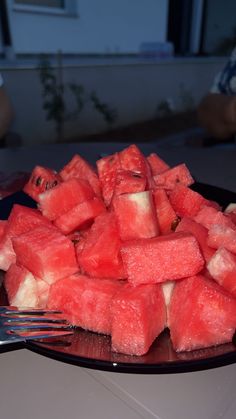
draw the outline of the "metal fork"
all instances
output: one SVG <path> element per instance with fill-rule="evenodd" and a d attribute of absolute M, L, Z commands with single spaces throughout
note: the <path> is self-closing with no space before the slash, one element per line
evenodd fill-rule
<path fill-rule="evenodd" d="M 5 345 L 24 342 L 31 340 L 65 336 L 73 333 L 73 329 L 66 320 L 62 318 L 62 314 L 60 311 L 52 310 L 46 310 L 26 308 L 20 308 L 13 306 L 0 306 L 0 348 Z"/>

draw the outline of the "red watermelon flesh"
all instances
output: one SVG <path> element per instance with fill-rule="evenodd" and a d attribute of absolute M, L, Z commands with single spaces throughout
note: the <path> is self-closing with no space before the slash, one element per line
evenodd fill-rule
<path fill-rule="evenodd" d="M 167 194 L 165 190 L 166 189 L 154 189 L 153 192 L 154 203 L 160 232 L 162 234 L 167 234 L 171 233 L 174 229 L 175 228 L 175 224 L 178 222 L 178 218 L 170 202 Z"/>
<path fill-rule="evenodd" d="M 170 167 L 163 159 L 162 159 L 155 153 L 151 153 L 147 158 L 147 160 L 151 168 L 151 172 L 153 176 L 154 176 L 163 172 L 171 168 Z"/>
<path fill-rule="evenodd" d="M 75 178 L 83 179 L 87 181 L 89 181 L 88 182 L 92 188 L 95 194 L 100 197 L 101 195 L 101 189 L 100 184 L 97 173 L 96 172 L 92 166 L 84 159 L 78 154 L 76 154 L 63 168 L 59 173 L 62 179 L 65 181 L 74 177 Z"/>
<path fill-rule="evenodd" d="M 15 204 L 12 209 L 7 222 L 4 233 L 0 243 L 0 268 L 5 271 L 9 268 L 10 265 L 16 261 L 15 253 L 13 248 L 11 239 L 34 228 L 35 226 L 45 225 L 49 227 L 53 227 L 50 221 L 43 217 L 40 211 L 26 207 L 21 205 Z"/>
<path fill-rule="evenodd" d="M 236 299 L 234 298 L 215 282 L 201 275 L 197 275 L 180 281 L 175 284 L 171 300 L 169 314 L 169 324 L 172 343 L 174 348 L 177 352 L 184 351 L 189 351 L 221 344 L 232 341 L 236 326 Z"/>
<path fill-rule="evenodd" d="M 194 235 L 198 242 L 203 255 L 206 261 L 207 261 L 212 257 L 215 252 L 212 248 L 208 246 L 207 242 L 208 238 L 208 230 L 202 225 L 198 223 L 192 219 L 188 217 L 183 217 L 179 223 L 175 231 L 177 232 L 179 231 L 183 231 L 188 232 Z"/>
<path fill-rule="evenodd" d="M 236 298 L 236 256 L 223 247 L 220 247 L 215 253 L 209 261 L 208 260 L 207 268 L 212 278 L 220 285 L 231 293 Z"/>
<path fill-rule="evenodd" d="M 106 213 L 98 216 L 91 227 L 84 242 L 82 250 L 77 248 L 77 253 L 78 261 L 82 271 L 88 275 L 99 278 L 104 278 L 121 279 L 125 278 L 122 260 L 120 254 L 121 240 L 118 232 L 118 228 L 115 216 L 113 213 Z"/>
<path fill-rule="evenodd" d="M 26 268 L 36 276 L 50 284 L 62 278 L 80 271 L 76 259 L 74 246 L 70 239 L 66 237 L 56 229 L 54 229 L 43 226 L 39 227 L 12 239 L 14 250 L 16 254 L 17 262 Z"/>
<path fill-rule="evenodd" d="M 138 147 L 134 144 L 133 144 L 119 152 L 119 156 L 121 164 L 121 168 L 124 170 L 128 170 L 143 173 L 145 174 L 147 171 L 147 166 L 144 155 L 142 153 Z"/>
<path fill-rule="evenodd" d="M 120 195 L 126 193 L 133 193 L 145 191 L 146 187 L 147 180 L 145 175 L 139 172 L 138 173 L 133 171 L 127 170 L 119 169 L 116 174 L 116 178 L 113 196 Z"/>
<path fill-rule="evenodd" d="M 117 179 L 117 174 L 120 170 L 124 172 L 134 172 L 141 175 L 146 181 L 148 187 L 152 186 L 153 184 L 150 167 L 144 156 L 137 146 L 133 144 L 118 153 L 113 154 L 100 159 L 96 162 L 98 171 L 99 179 L 101 184 L 103 197 L 105 202 L 106 206 L 109 206 L 113 195 L 115 191 Z"/>
<path fill-rule="evenodd" d="M 102 195 L 106 206 L 109 206 L 114 192 L 116 180 L 116 174 L 118 169 L 121 169 L 120 158 L 119 160 L 119 155 L 120 154 L 116 153 L 115 154 L 104 157 L 96 161 L 97 166 L 98 174 L 102 190 Z"/>
<path fill-rule="evenodd" d="M 234 211 L 227 213 L 224 214 L 229 218 L 230 218 L 230 219 L 236 226 L 236 212 L 232 212 Z"/>
<path fill-rule="evenodd" d="M 0 220 L 0 240 L 1 240 L 4 234 L 6 226 L 7 226 L 8 222 L 7 220 Z"/>
<path fill-rule="evenodd" d="M 215 249 L 219 249 L 218 248 L 223 246 L 224 247 L 231 252 L 236 254 L 236 230 L 235 230 L 230 227 L 223 225 L 215 224 L 210 227 L 210 228 L 208 232 L 208 237 L 207 242 L 209 246 Z"/>
<path fill-rule="evenodd" d="M 154 181 L 156 186 L 159 187 L 169 190 L 171 190 L 175 188 L 176 184 L 180 183 L 186 185 L 184 186 L 189 186 L 193 184 L 194 180 L 191 175 L 186 165 L 184 163 L 178 165 L 163 172 L 154 176 Z"/>
<path fill-rule="evenodd" d="M 125 284 L 116 294 L 113 299 L 111 304 L 112 322 L 112 351 L 133 355 L 143 355 L 148 352 L 149 348 L 160 333 L 164 330 L 166 323 L 166 311 L 162 289 L 159 284 L 151 284 L 135 286 L 135 287 L 130 284 Z"/>
<path fill-rule="evenodd" d="M 150 191 L 141 192 L 121 195 L 115 197 L 112 202 L 114 211 L 116 216 L 121 240 L 128 240 L 142 238 L 149 238 L 157 236 L 159 232 L 155 210 L 152 195 Z"/>
<path fill-rule="evenodd" d="M 23 191 L 27 194 L 37 202 L 38 202 L 38 195 L 54 187 L 62 181 L 62 180 L 59 174 L 55 171 L 51 169 L 41 166 L 35 166 L 35 167 L 32 172 L 30 178 L 23 188 Z"/>
<path fill-rule="evenodd" d="M 5 275 L 4 280 L 4 286 L 6 290 L 8 298 L 9 304 L 19 307 L 26 307 L 37 308 L 39 303 L 38 295 L 37 282 L 32 273 L 25 268 L 12 263 Z"/>
<path fill-rule="evenodd" d="M 99 279 L 99 280 L 83 275 L 72 275 L 57 282 L 51 286 L 48 301 L 48 308 L 62 310 L 67 319 L 71 322 L 72 325 L 78 326 L 88 330 L 100 333 L 109 334 L 111 333 L 111 317 L 110 306 L 113 297 L 123 284 L 119 281 L 107 279 Z"/>
<path fill-rule="evenodd" d="M 26 232 L 38 226 L 44 225 L 50 228 L 50 227 L 54 228 L 52 224 L 47 218 L 43 217 L 40 211 L 36 209 L 29 208 L 23 205 L 15 204 L 12 209 L 8 219 L 8 224 L 6 230 L 6 234 L 11 237 L 14 237 Z"/>
<path fill-rule="evenodd" d="M 217 224 L 224 226 L 228 226 L 236 230 L 236 227 L 232 221 L 221 211 L 211 206 L 206 206 L 204 205 L 194 217 L 195 221 L 201 224 L 208 229 L 212 226 L 212 225 Z"/>
<path fill-rule="evenodd" d="M 0 269 L 4 271 L 7 271 L 11 264 L 16 262 L 16 257 L 15 252 L 13 248 L 11 239 L 9 236 L 5 236 L 4 234 L 4 236 L 0 241 Z"/>
<path fill-rule="evenodd" d="M 196 215 L 201 208 L 208 201 L 200 194 L 192 190 L 188 187 L 180 183 L 179 182 L 171 192 L 170 190 L 169 197 L 170 201 L 176 213 L 181 217 L 187 216 L 192 217 Z"/>
<path fill-rule="evenodd" d="M 73 232 L 66 235 L 74 244 L 74 245 L 78 243 L 80 241 L 81 235 L 80 231 L 75 230 L 74 232 L 73 230 Z"/>
<path fill-rule="evenodd" d="M 119 156 L 121 167 L 124 170 L 132 171 L 138 173 L 140 173 L 146 178 L 147 182 L 147 187 L 150 188 L 153 186 L 153 181 L 150 167 L 145 157 L 139 148 L 134 144 L 133 144 L 119 152 Z"/>
<path fill-rule="evenodd" d="M 70 210 L 64 214 L 60 216 L 54 221 L 54 225 L 60 229 L 64 234 L 68 234 L 74 231 L 89 225 L 93 222 L 96 217 L 102 213 L 106 212 L 106 208 L 102 200 L 96 196 L 93 199 L 87 200 L 75 206 Z"/>
<path fill-rule="evenodd" d="M 124 242 L 121 248 L 121 254 L 125 269 L 129 282 L 134 284 L 151 283 L 158 283 L 170 280 L 176 280 L 193 275 L 201 271 L 204 266 L 204 259 L 200 250 L 197 240 L 192 234 L 184 232 L 180 232 L 149 239 L 142 239 Z"/>
<path fill-rule="evenodd" d="M 87 181 L 82 179 L 72 178 L 58 185 L 54 188 L 39 195 L 39 206 L 41 211 L 44 216 L 50 220 L 54 220 L 71 209 L 76 205 L 82 202 L 94 197 L 94 193 L 91 187 Z"/>
<path fill-rule="evenodd" d="M 10 239 L 9 238 L 8 243 L 6 243 L 5 232 L 8 222 L 7 220 L 0 220 L 0 269 L 6 271 L 10 265 L 12 260 L 14 261 L 14 256 L 15 258 L 13 247 L 12 247 Z M 10 249 L 9 247 L 10 244 Z M 13 255 L 13 259 L 12 258 Z"/>

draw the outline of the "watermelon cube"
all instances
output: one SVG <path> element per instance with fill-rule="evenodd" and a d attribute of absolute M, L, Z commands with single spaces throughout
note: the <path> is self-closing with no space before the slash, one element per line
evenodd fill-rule
<path fill-rule="evenodd" d="M 21 307 L 26 307 L 37 308 L 39 305 L 37 282 L 35 278 L 32 273 L 22 266 L 19 266 L 13 263 L 9 268 L 5 275 L 4 280 L 4 285 L 8 298 L 9 304 L 14 306 Z"/>
<path fill-rule="evenodd" d="M 175 188 L 176 184 L 180 183 L 186 185 L 184 186 L 189 186 L 193 184 L 194 180 L 191 175 L 186 165 L 184 163 L 176 166 L 158 174 L 154 176 L 154 181 L 156 186 L 159 187 L 169 190 L 171 190 Z"/>
<path fill-rule="evenodd" d="M 54 187 L 62 181 L 62 180 L 59 174 L 55 171 L 51 169 L 41 166 L 35 166 L 28 181 L 24 186 L 23 191 L 33 199 L 37 202 L 38 202 L 38 195 Z"/>
<path fill-rule="evenodd" d="M 179 182 L 169 194 L 169 198 L 172 206 L 176 213 L 181 217 L 187 216 L 192 217 L 196 215 L 201 208 L 207 201 L 202 195 L 197 192 L 192 190 L 188 187 L 180 183 Z"/>
<path fill-rule="evenodd" d="M 44 217 L 39 210 L 26 207 L 26 206 L 15 204 L 13 206 L 9 216 L 6 230 L 6 234 L 10 237 L 14 237 L 31 230 L 36 227 L 42 225 L 53 228 L 51 221 Z"/>
<path fill-rule="evenodd" d="M 208 229 L 213 225 L 216 224 L 228 226 L 235 230 L 236 230 L 236 227 L 234 223 L 221 211 L 213 207 L 212 206 L 204 205 L 193 218 L 197 222 L 201 224 Z"/>
<path fill-rule="evenodd" d="M 12 244 L 12 238 L 17 236 L 30 230 L 38 226 L 43 225 L 54 228 L 50 221 L 44 217 L 42 215 L 39 210 L 34 209 L 23 206 L 24 205 L 14 204 L 5 227 L 4 233 L 0 243 L 0 268 L 5 271 L 8 269 L 11 263 L 15 263 L 16 259 L 15 253 Z"/>
<path fill-rule="evenodd" d="M 72 178 L 59 184 L 53 188 L 43 193 L 39 194 L 38 198 L 39 202 L 39 207 L 43 215 L 50 220 L 54 220 L 71 209 L 76 205 L 85 201 L 93 198 L 94 194 L 93 190 L 90 185 L 86 180 L 74 178 Z"/>
<path fill-rule="evenodd" d="M 96 172 L 92 166 L 84 159 L 78 154 L 76 154 L 63 168 L 59 173 L 63 181 L 73 178 L 83 179 L 87 181 L 90 185 L 94 192 L 97 196 L 101 197 L 101 189 L 100 184 L 97 173 Z"/>
<path fill-rule="evenodd" d="M 212 278 L 220 285 L 231 293 L 236 298 L 236 255 L 232 253 L 223 247 L 220 247 L 215 253 L 209 261 L 208 260 L 207 268 Z"/>
<path fill-rule="evenodd" d="M 169 313 L 169 320 L 170 334 L 174 349 L 178 352 L 183 351 L 189 351 L 208 347 L 226 343 L 232 341 L 236 326 L 236 299 L 227 292 L 214 281 L 201 275 L 198 275 L 176 282 L 171 299 Z"/>
<path fill-rule="evenodd" d="M 131 355 L 145 355 L 154 341 L 164 329 L 166 324 L 166 311 L 162 289 L 159 284 L 150 284 L 135 286 L 126 283 L 116 294 L 113 298 L 111 306 L 112 322 L 112 327 L 111 331 L 112 339 L 112 349 L 113 351 Z"/>
<path fill-rule="evenodd" d="M 175 228 L 176 224 L 178 223 L 178 219 L 177 215 L 172 206 L 168 197 L 166 190 L 161 188 L 159 189 L 154 189 L 153 192 L 153 196 L 157 219 L 161 235 L 162 234 L 168 234 L 172 232 Z"/>
<path fill-rule="evenodd" d="M 198 223 L 194 220 L 188 217 L 183 217 L 176 228 L 175 232 L 183 231 L 188 232 L 194 235 L 194 236 L 197 240 L 200 248 L 205 259 L 207 261 L 212 257 L 215 252 L 208 244 L 207 242 L 208 238 L 208 230 L 203 225 Z"/>
<path fill-rule="evenodd" d="M 179 232 L 157 237 L 150 239 L 143 239 L 128 241 L 123 243 L 121 249 L 121 254 L 128 281 L 134 284 L 151 283 L 158 283 L 170 280 L 176 280 L 196 274 L 202 270 L 205 262 L 196 239 L 192 234 L 184 232 Z"/>
<path fill-rule="evenodd" d="M 13 247 L 16 254 L 17 263 L 22 265 L 36 276 L 50 284 L 62 278 L 80 271 L 76 259 L 74 246 L 70 239 L 64 236 L 59 230 L 41 226 L 12 239 Z"/>
<path fill-rule="evenodd" d="M 122 285 L 122 282 L 108 279 L 99 279 L 99 280 L 83 275 L 72 275 L 54 283 L 50 288 L 48 303 L 48 308 L 53 309 L 58 309 L 62 311 L 64 316 L 68 319 L 71 324 L 95 332 L 107 334 L 111 334 L 111 313 L 110 308 L 112 299 Z"/>
<path fill-rule="evenodd" d="M 135 193 L 119 195 L 114 198 L 112 202 L 114 212 L 116 216 L 121 240 L 128 240 L 142 238 L 149 238 L 157 236 L 159 232 L 155 210 L 152 195 L 150 191 L 144 191 Z"/>
<path fill-rule="evenodd" d="M 118 169 L 116 175 L 115 185 L 114 190 L 113 196 L 120 195 L 126 193 L 133 193 L 145 191 L 146 187 L 146 176 L 143 174 L 139 172 L 138 173 L 133 171 L 128 170 Z"/>
<path fill-rule="evenodd" d="M 125 278 L 122 261 L 120 253 L 121 242 L 115 215 L 112 213 L 105 213 L 100 215 L 96 218 L 87 235 L 83 244 L 83 248 L 76 248 L 78 261 L 82 271 L 83 272 L 90 276 L 100 278 L 104 278 L 121 279 Z"/>
<path fill-rule="evenodd" d="M 151 153 L 147 158 L 147 160 L 151 168 L 151 172 L 153 176 L 157 175 L 169 169 L 170 169 L 170 167 L 160 156 L 155 153 Z"/>
<path fill-rule="evenodd" d="M 148 188 L 152 187 L 153 183 L 153 181 L 150 166 L 148 162 L 143 154 L 139 148 L 134 144 L 133 144 L 119 152 L 119 156 L 121 167 L 124 170 L 132 171 L 138 173 L 142 174 L 146 179 L 147 181 L 147 186 Z"/>
<path fill-rule="evenodd" d="M 140 150 L 135 144 L 133 144 L 120 151 L 119 153 L 119 157 L 121 165 L 122 170 L 128 170 L 142 173 L 146 173 L 147 169 L 147 165 L 145 159 L 145 157 Z"/>
<path fill-rule="evenodd" d="M 103 202 L 99 197 L 96 196 L 91 199 L 76 205 L 70 210 L 60 216 L 54 221 L 54 225 L 60 229 L 64 234 L 68 234 L 74 231 L 91 225 L 95 218 L 102 213 L 106 212 L 106 208 Z"/>
<path fill-rule="evenodd" d="M 104 157 L 96 161 L 100 184 L 102 189 L 102 195 L 106 206 L 109 206 L 114 192 L 116 181 L 116 174 L 118 169 L 121 169 L 120 159 L 119 158 L 119 154 L 117 153 L 113 153 L 115 154 Z"/>
<path fill-rule="evenodd" d="M 208 237 L 207 242 L 209 246 L 215 249 L 217 249 L 222 246 L 226 248 L 228 250 L 233 253 L 236 253 L 236 230 L 226 225 L 217 224 L 213 224 L 208 231 Z"/>

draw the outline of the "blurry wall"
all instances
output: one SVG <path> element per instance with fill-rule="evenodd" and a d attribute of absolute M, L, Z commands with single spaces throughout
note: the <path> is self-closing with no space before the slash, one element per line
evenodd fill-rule
<path fill-rule="evenodd" d="M 153 62 L 145 62 L 124 64 L 66 66 L 63 71 L 64 82 L 70 81 L 82 84 L 87 91 L 95 90 L 102 101 L 117 109 L 118 113 L 118 118 L 115 125 L 119 127 L 153 118 L 157 116 L 157 108 L 163 100 L 170 99 L 174 105 L 176 111 L 186 110 L 183 95 L 183 90 L 192 97 L 195 105 L 197 104 L 202 95 L 206 93 L 211 85 L 214 76 L 224 64 L 224 58 L 198 58 L 176 59 Z M 1 71 L 4 77 L 6 86 L 14 106 L 16 115 L 12 129 L 21 135 L 24 144 L 31 145 L 41 143 L 50 143 L 55 141 L 55 128 L 53 122 L 46 121 L 44 111 L 42 107 L 42 90 L 37 71 L 33 68 L 24 66 L 16 68 L 2 68 Z M 92 105 L 88 103 L 78 119 L 66 123 L 65 138 L 81 136 L 106 130 L 107 126 L 100 115 L 93 110 Z"/>
<path fill-rule="evenodd" d="M 16 54 L 25 54 L 47 52 L 55 53 L 59 49 L 66 53 L 76 54 L 81 53 L 89 54 L 118 53 L 136 53 L 139 49 L 140 43 L 147 41 L 165 41 L 166 35 L 166 28 L 168 0 L 128 0 L 120 0 L 116 2 L 108 0 L 69 0 L 73 6 L 70 13 L 64 15 L 54 12 L 41 13 L 34 8 L 26 7 L 22 8 L 14 4 L 14 0 L 7 0 L 14 50 Z"/>

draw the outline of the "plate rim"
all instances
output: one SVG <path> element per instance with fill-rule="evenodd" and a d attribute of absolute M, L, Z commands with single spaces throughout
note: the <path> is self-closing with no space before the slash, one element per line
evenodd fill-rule
<path fill-rule="evenodd" d="M 218 368 L 236 363 L 236 349 L 225 353 L 205 358 L 190 360 L 177 360 L 168 362 L 152 363 L 147 364 L 143 363 L 116 362 L 105 360 L 101 360 L 73 354 L 57 351 L 48 347 L 46 343 L 29 341 L 24 344 L 26 348 L 34 352 L 52 359 L 62 362 L 81 367 L 97 370 L 122 373 L 143 374 L 165 374 L 188 373 Z"/>

